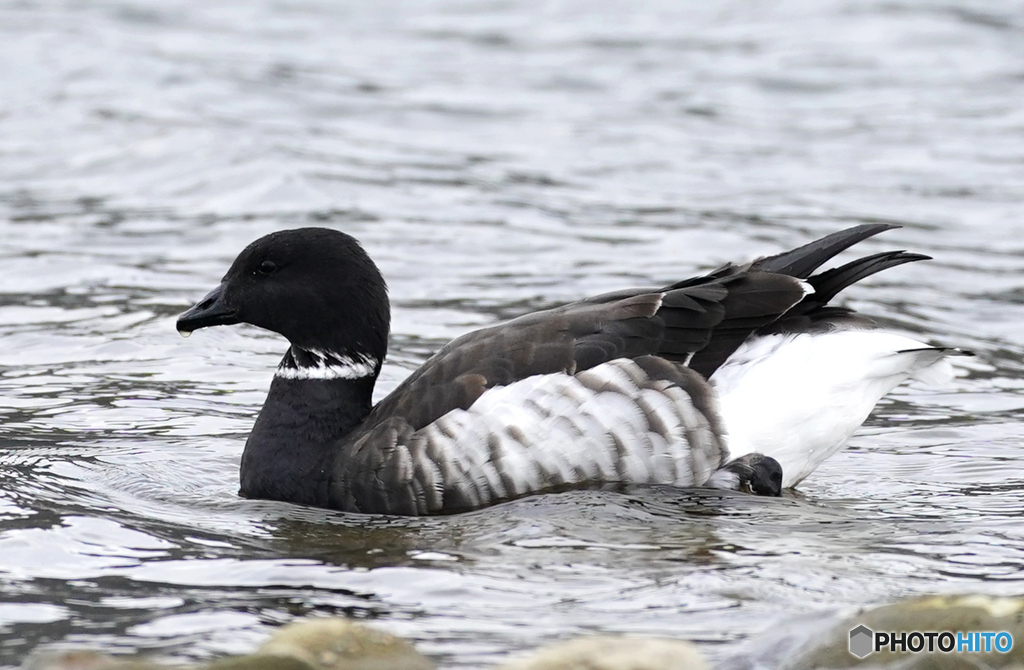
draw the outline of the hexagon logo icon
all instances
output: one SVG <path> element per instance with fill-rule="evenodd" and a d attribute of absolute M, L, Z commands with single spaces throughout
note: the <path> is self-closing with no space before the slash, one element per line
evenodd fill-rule
<path fill-rule="evenodd" d="M 872 630 L 862 624 L 849 631 L 849 649 L 850 653 L 857 657 L 862 659 L 873 652 L 873 642 L 874 634 Z"/>

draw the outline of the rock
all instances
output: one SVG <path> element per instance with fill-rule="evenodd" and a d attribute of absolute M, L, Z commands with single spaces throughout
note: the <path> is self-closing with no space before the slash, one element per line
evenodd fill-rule
<path fill-rule="evenodd" d="M 865 611 L 844 621 L 824 636 L 824 641 L 797 653 L 792 661 L 784 666 L 789 670 L 832 669 L 855 667 L 875 667 L 905 670 L 972 670 L 978 668 L 1009 668 L 1024 663 L 1024 599 L 974 595 L 970 596 L 933 596 L 912 599 Z M 861 625 L 870 630 L 872 641 L 874 632 L 952 632 L 1008 632 L 1015 640 L 1012 649 L 1004 654 L 997 651 L 909 652 L 873 651 L 873 641 L 862 659 L 850 653 L 851 632 Z M 857 642 L 866 643 L 869 638 L 865 632 Z"/>
<path fill-rule="evenodd" d="M 35 652 L 21 664 L 22 670 L 99 670 L 110 666 L 116 662 L 115 658 L 96 651 L 86 650 L 67 650 L 59 651 Z"/>
<path fill-rule="evenodd" d="M 338 618 L 314 618 L 296 622 L 280 628 L 255 654 L 221 659 L 205 665 L 203 670 L 433 670 L 434 666 L 428 659 L 417 652 L 412 644 L 402 639 L 349 620 Z M 33 654 L 22 666 L 23 670 L 194 670 L 186 666 L 162 665 L 137 656 L 116 657 L 90 650 L 67 650 Z"/>
<path fill-rule="evenodd" d="M 542 647 L 523 659 L 499 666 L 496 670 L 707 670 L 709 666 L 695 647 L 687 642 L 662 638 L 603 635 L 575 639 Z"/>
<path fill-rule="evenodd" d="M 205 670 L 319 670 L 318 666 L 313 665 L 301 659 L 288 655 L 270 655 L 255 654 L 242 656 L 224 658 L 205 666 Z"/>
<path fill-rule="evenodd" d="M 45 651 L 33 654 L 22 663 L 22 670 L 181 670 L 181 666 L 173 666 L 163 665 L 138 656 L 113 656 L 93 650 L 77 649 L 55 651 Z"/>
<path fill-rule="evenodd" d="M 314 618 L 293 623 L 280 629 L 257 652 L 258 656 L 290 657 L 319 670 L 433 670 L 434 664 L 416 651 L 412 644 L 405 640 L 364 625 L 341 618 Z"/>

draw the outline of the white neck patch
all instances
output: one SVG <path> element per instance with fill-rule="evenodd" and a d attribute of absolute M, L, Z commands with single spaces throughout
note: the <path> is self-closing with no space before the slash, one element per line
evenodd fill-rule
<path fill-rule="evenodd" d="M 380 361 L 370 356 L 361 355 L 351 356 L 342 356 L 325 350 L 313 349 L 306 350 L 293 347 L 277 369 L 274 376 L 285 379 L 306 380 L 360 379 L 373 375 Z"/>

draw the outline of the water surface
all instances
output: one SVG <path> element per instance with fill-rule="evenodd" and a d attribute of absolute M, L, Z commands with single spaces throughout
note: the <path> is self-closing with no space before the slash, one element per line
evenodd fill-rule
<path fill-rule="evenodd" d="M 975 592 L 1024 595 L 1024 458 L 1020 451 L 1024 291 L 1024 5 L 1019 2 L 838 1 L 598 2 L 453 1 L 128 2 L 0 3 L 0 523 L 0 664 L 15 665 L 35 647 L 58 643 L 193 659 L 250 650 L 280 623 L 311 613 L 363 617 L 410 639 L 447 668 L 473 668 L 553 639 L 596 631 L 666 635 L 693 640 L 722 667 L 775 663 L 762 644 L 788 624 L 834 621 L 852 608 L 922 593 Z M 666 489 L 541 496 L 438 520 L 346 515 L 236 497 L 238 458 L 284 344 L 272 334 L 249 328 L 203 330 L 187 341 L 175 334 L 174 317 L 214 285 L 243 245 L 272 230 L 305 225 L 335 226 L 361 239 L 389 281 L 394 305 L 393 346 L 378 389 L 381 397 L 448 339 L 481 325 L 609 289 L 669 281 L 726 262 L 781 250 L 844 227 L 878 220 L 904 226 L 862 245 L 864 252 L 905 247 L 936 259 L 892 270 L 851 290 L 846 302 L 903 331 L 980 354 L 963 376 L 944 388 L 903 387 L 883 403 L 850 445 L 783 500 Z"/>

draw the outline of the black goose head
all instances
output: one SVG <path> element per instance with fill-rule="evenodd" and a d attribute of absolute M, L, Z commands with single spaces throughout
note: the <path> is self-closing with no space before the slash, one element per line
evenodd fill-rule
<path fill-rule="evenodd" d="M 247 323 L 281 334 L 296 348 L 306 351 L 324 352 L 353 359 L 373 359 L 377 370 L 386 353 L 390 316 L 386 285 L 378 269 L 354 238 L 338 231 L 322 228 L 303 228 L 272 233 L 253 242 L 239 254 L 219 285 L 198 303 L 181 315 L 177 322 L 178 331 L 186 335 L 202 327 Z"/>

